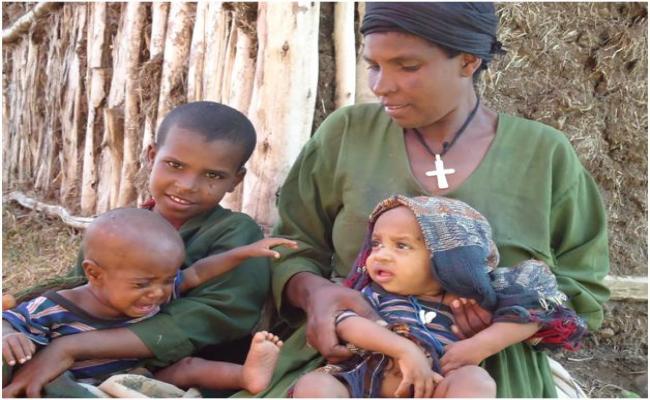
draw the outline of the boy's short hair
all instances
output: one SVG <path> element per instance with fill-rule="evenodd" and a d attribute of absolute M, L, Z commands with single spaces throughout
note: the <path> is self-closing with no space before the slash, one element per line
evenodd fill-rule
<path fill-rule="evenodd" d="M 169 131 L 173 127 L 179 127 L 196 132 L 204 137 L 206 141 L 225 140 L 241 146 L 243 152 L 240 167 L 248 161 L 256 145 L 256 134 L 254 126 L 244 114 L 233 108 L 223 104 L 209 101 L 196 101 L 177 106 L 165 116 L 158 129 L 156 143 L 159 147 L 163 145 Z"/>
<path fill-rule="evenodd" d="M 93 259 L 97 258 L 96 262 L 111 255 L 118 255 L 122 257 L 127 257 L 132 254 L 144 252 L 180 255 L 184 255 L 185 246 L 177 230 L 166 220 L 161 216 L 147 209 L 131 208 L 117 208 L 106 212 L 97 217 L 87 228 L 82 241 L 82 249 L 85 257 Z"/>

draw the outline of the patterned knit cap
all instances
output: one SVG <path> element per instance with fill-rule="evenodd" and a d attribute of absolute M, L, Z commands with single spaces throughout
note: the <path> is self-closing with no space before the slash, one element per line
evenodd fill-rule
<path fill-rule="evenodd" d="M 445 289 L 464 297 L 475 298 L 485 309 L 493 309 L 496 305 L 496 295 L 487 276 L 498 265 L 499 259 L 498 251 L 492 237 L 491 227 L 483 215 L 462 201 L 448 198 L 423 196 L 410 198 L 402 195 L 395 195 L 378 204 L 370 216 L 369 236 L 379 216 L 388 210 L 401 206 L 407 207 L 414 213 L 424 237 L 426 245 L 431 255 L 431 266 L 433 275 Z M 363 266 L 371 250 L 366 242 L 356 264 Z"/>

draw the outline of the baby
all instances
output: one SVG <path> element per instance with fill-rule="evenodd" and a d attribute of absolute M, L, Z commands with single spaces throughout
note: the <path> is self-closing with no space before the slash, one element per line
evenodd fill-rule
<path fill-rule="evenodd" d="M 280 257 L 271 247 L 280 245 L 295 247 L 295 241 L 278 238 L 268 238 L 205 258 L 205 262 L 197 263 L 183 270 L 178 270 L 185 260 L 185 246 L 176 229 L 160 215 L 145 209 L 124 208 L 113 210 L 101 215 L 88 226 L 82 243 L 84 258 L 81 264 L 89 283 L 71 289 L 48 292 L 11 310 L 3 311 L 3 357 L 8 365 L 24 364 L 36 352 L 36 346 L 44 346 L 57 337 L 95 330 L 122 327 L 148 318 L 158 313 L 161 305 L 202 284 L 233 269 L 244 260 L 251 257 Z M 233 384 L 254 393 L 263 389 L 270 380 L 282 342 L 275 335 L 262 331 L 254 335 L 247 359 L 235 375 L 215 376 L 214 379 L 233 380 Z M 116 372 L 130 369 L 139 363 L 137 359 L 123 359 L 118 356 L 107 354 L 105 359 L 79 361 L 70 370 L 77 380 L 94 382 Z"/>
<path fill-rule="evenodd" d="M 529 260 L 511 268 L 496 268 L 499 259 L 488 222 L 481 214 L 461 201 L 437 197 L 407 198 L 399 194 L 380 203 L 370 217 L 369 236 L 345 285 L 361 290 L 383 320 L 375 322 L 365 319 L 348 310 L 338 315 L 336 329 L 338 335 L 356 355 L 338 365 L 327 365 L 300 378 L 292 391 L 295 397 L 496 397 L 495 381 L 478 364 L 509 346 L 524 341 L 540 346 L 573 348 L 586 329 L 583 321 L 571 310 L 560 305 L 567 297 L 559 291 L 554 277 L 547 265 L 535 260 Z M 449 305 L 458 296 L 471 298 L 493 313 L 493 324 L 470 338 L 461 340 L 452 332 L 453 316 Z"/>

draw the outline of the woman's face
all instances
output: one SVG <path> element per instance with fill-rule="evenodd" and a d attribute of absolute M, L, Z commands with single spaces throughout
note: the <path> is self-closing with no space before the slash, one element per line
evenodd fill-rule
<path fill-rule="evenodd" d="M 473 90 L 471 73 L 468 77 L 463 68 L 464 59 L 462 55 L 451 58 L 440 48 L 414 35 L 398 32 L 366 34 L 363 56 L 368 63 L 370 88 L 384 106 L 386 112 L 403 128 L 423 128 L 439 121 L 455 109 L 468 90 Z"/>

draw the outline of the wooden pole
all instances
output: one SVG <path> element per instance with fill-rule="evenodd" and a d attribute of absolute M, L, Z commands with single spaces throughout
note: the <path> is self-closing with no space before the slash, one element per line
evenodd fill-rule
<path fill-rule="evenodd" d="M 18 93 L 16 93 L 16 106 L 15 113 L 18 124 L 15 135 L 15 143 L 12 147 L 15 153 L 12 158 L 13 162 L 13 168 L 16 172 L 16 178 L 19 183 L 24 183 L 25 179 L 25 137 L 27 134 L 27 125 L 25 121 L 27 117 L 26 113 L 20 112 L 27 107 L 27 88 L 29 84 L 27 80 L 28 57 L 29 45 L 26 41 L 20 44 L 21 51 L 20 56 L 20 63 L 15 62 L 15 74 L 18 85 Z"/>
<path fill-rule="evenodd" d="M 207 41 L 204 59 L 203 78 L 203 99 L 219 102 L 221 101 L 221 91 L 224 66 L 225 51 L 228 38 L 230 19 L 230 13 L 224 9 L 221 1 L 209 2 L 209 7 L 206 18 L 206 37 L 211 39 Z"/>
<path fill-rule="evenodd" d="M 235 48 L 235 57 L 232 70 L 232 81 L 237 83 L 230 86 L 230 90 L 227 103 L 231 106 L 245 114 L 247 113 L 250 106 L 253 88 L 253 83 L 255 75 L 255 61 L 251 56 L 253 49 L 253 40 L 245 30 L 241 28 L 237 28 L 236 36 L 237 40 Z M 233 210 L 240 211 L 242 206 L 244 181 L 231 193 L 226 194 L 222 202 L 223 206 Z"/>
<path fill-rule="evenodd" d="M 19 45 L 7 50 L 11 64 L 11 73 L 3 69 L 4 73 L 10 76 L 7 91 L 12 96 L 8 99 L 11 103 L 9 110 L 9 121 L 11 121 L 10 127 L 7 131 L 3 131 L 3 138 L 8 136 L 8 146 L 3 149 L 6 156 L 2 158 L 4 171 L 3 175 L 7 177 L 2 181 L 6 185 L 13 183 L 17 179 L 18 161 L 20 119 L 18 112 L 21 108 L 19 98 L 22 93 L 19 89 L 20 85 L 20 73 L 22 60 L 24 59 L 25 45 Z"/>
<path fill-rule="evenodd" d="M 225 48 L 225 52 L 223 64 L 223 71 L 221 88 L 220 101 L 226 103 L 229 101 L 232 78 L 235 58 L 237 36 L 238 32 L 235 21 L 235 17 L 233 15 L 233 20 L 231 24 Z M 239 85 L 239 82 L 235 83 Z"/>
<path fill-rule="evenodd" d="M 156 128 L 158 126 L 166 114 L 176 105 L 185 101 L 184 78 L 184 71 L 186 71 L 191 39 L 192 20 L 191 16 L 194 10 L 194 5 L 186 2 L 172 2 L 168 19 L 167 35 L 166 39 L 159 97 Z"/>
<path fill-rule="evenodd" d="M 167 22 L 169 11 L 169 2 L 154 2 L 149 4 L 151 4 L 152 16 L 151 39 L 149 47 L 149 62 L 153 63 L 159 60 L 162 65 L 167 27 Z M 148 169 L 147 151 L 150 145 L 154 144 L 157 116 L 159 86 L 157 92 L 150 99 L 150 103 L 146 111 L 142 140 L 141 153 L 140 152 L 141 169 L 138 173 L 142 176 L 148 175 Z M 144 184 L 138 194 L 138 203 L 145 201 L 148 196 L 147 186 Z"/>
<path fill-rule="evenodd" d="M 9 104 L 10 100 L 9 91 L 9 74 L 3 72 L 2 77 L 2 99 L 3 97 L 2 106 L 2 144 L 3 164 L 8 162 L 10 154 L 10 138 L 11 134 L 10 125 L 10 108 Z M 5 188 L 9 186 L 10 181 L 9 176 L 9 167 L 5 164 L 2 171 L 2 177 Z"/>
<path fill-rule="evenodd" d="M 195 21 L 193 29 L 190 53 L 189 60 L 189 64 L 187 80 L 187 102 L 203 100 L 203 77 L 204 59 L 206 47 L 205 24 L 206 17 L 208 10 L 209 2 L 198 2 L 197 5 Z"/>
<path fill-rule="evenodd" d="M 144 4 L 139 2 L 129 2 L 126 9 L 126 35 L 124 40 L 126 44 L 126 78 L 125 89 L 123 155 L 121 175 L 119 185 L 119 193 L 116 204 L 117 208 L 133 204 L 137 197 L 135 182 L 135 177 L 139 167 L 138 151 L 140 143 L 140 135 L 141 129 L 138 87 L 140 55 L 142 44 L 142 31 L 144 27 L 145 14 L 146 10 Z"/>
<path fill-rule="evenodd" d="M 61 203 L 65 205 L 76 191 L 80 173 L 79 152 L 80 142 L 83 83 L 81 74 L 82 60 L 76 50 L 83 44 L 86 22 L 86 7 L 82 4 L 69 4 L 64 7 L 64 25 L 72 28 L 69 34 L 70 42 L 67 48 L 66 62 L 67 73 L 65 77 L 65 89 L 61 115 L 62 139 L 62 154 L 60 155 L 62 175 L 60 193 Z"/>
<path fill-rule="evenodd" d="M 91 218 L 74 216 L 65 208 L 60 206 L 47 204 L 36 200 L 27 196 L 21 192 L 11 192 L 7 197 L 8 200 L 12 200 L 18 202 L 21 206 L 51 215 L 59 216 L 65 224 L 77 228 L 86 228 L 91 223 L 94 218 Z"/>
<path fill-rule="evenodd" d="M 27 145 L 26 164 L 26 172 L 30 182 L 34 182 L 40 160 L 40 152 L 42 143 L 44 139 L 43 120 L 42 112 L 44 100 L 38 84 L 42 69 L 44 59 L 39 45 L 32 39 L 31 34 L 28 34 L 27 42 L 28 46 L 27 65 L 26 78 L 29 83 L 27 87 L 27 107 L 22 111 L 27 113 L 26 120 L 27 128 L 25 132 Z"/>
<path fill-rule="evenodd" d="M 243 210 L 264 225 L 270 226 L 276 221 L 275 194 L 284 180 L 291 165 L 310 136 L 314 110 L 318 75 L 318 46 L 319 2 L 280 3 L 260 2 L 258 12 L 258 54 L 253 92 L 249 114 L 258 134 L 258 144 L 250 163 L 244 189 Z"/>
<path fill-rule="evenodd" d="M 367 64 L 362 57 L 358 56 L 356 63 L 356 84 L 355 103 L 361 103 L 376 102 L 377 99 L 370 89 L 368 83 L 368 75 Z M 362 21 L 365 14 L 365 3 L 357 3 L 357 9 L 360 21 Z M 358 52 L 361 52 L 363 45 L 363 36 L 362 38 L 362 45 Z"/>
<path fill-rule="evenodd" d="M 34 24 L 42 17 L 46 15 L 51 11 L 61 6 L 61 3 L 55 2 L 40 2 L 35 5 L 33 9 L 28 12 L 17 20 L 8 28 L 3 30 L 2 35 L 3 35 L 2 39 L 3 45 L 9 44 L 14 42 L 21 38 L 31 27 Z"/>
<path fill-rule="evenodd" d="M 169 12 L 169 3 L 161 2 L 151 2 L 152 12 L 152 17 L 151 40 L 149 50 L 150 56 L 150 60 L 163 56 L 165 41 L 167 26 L 167 19 Z M 151 113 L 146 115 L 144 131 L 143 130 L 142 149 L 144 153 L 149 145 L 153 143 L 155 134 L 156 124 L 155 125 L 156 118 L 157 106 Z"/>
<path fill-rule="evenodd" d="M 120 7 L 121 11 L 117 31 L 113 39 L 112 52 L 112 75 L 109 92 L 103 110 L 104 126 L 100 151 L 98 170 L 97 206 L 96 213 L 100 214 L 116 206 L 119 189 L 119 181 L 121 177 L 121 166 L 123 154 L 123 119 L 126 84 L 128 47 L 125 39 L 126 33 L 126 4 L 122 3 Z"/>
<path fill-rule="evenodd" d="M 86 126 L 83 155 L 81 194 L 81 212 L 85 215 L 93 214 L 97 205 L 97 171 L 96 167 L 98 142 L 100 138 L 100 124 L 102 120 L 102 114 L 99 109 L 106 96 L 106 82 L 111 70 L 104 65 L 107 50 L 106 37 L 106 3 L 102 2 L 88 3 L 91 22 L 87 34 L 87 66 L 86 79 L 88 83 L 86 88 L 87 95 L 88 113 L 86 121 Z"/>
<path fill-rule="evenodd" d="M 60 40 L 58 40 L 59 29 L 62 18 L 62 13 L 55 13 L 51 19 L 51 28 L 49 32 L 48 39 L 47 61 L 45 67 L 44 77 L 46 82 L 45 85 L 45 92 L 51 95 L 50 100 L 45 102 L 44 140 L 39 163 L 39 169 L 37 173 L 35 187 L 49 193 L 53 184 L 54 178 L 57 168 L 55 161 L 56 156 L 60 147 L 60 121 L 58 117 L 58 112 L 61 108 L 60 103 L 61 84 L 63 71 L 63 59 Z"/>
<path fill-rule="evenodd" d="M 333 36 L 334 42 L 336 69 L 335 107 L 338 108 L 353 104 L 355 99 L 356 87 L 356 60 L 355 37 L 354 24 L 355 2 L 336 2 L 334 12 L 334 31 Z"/>

